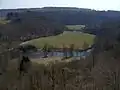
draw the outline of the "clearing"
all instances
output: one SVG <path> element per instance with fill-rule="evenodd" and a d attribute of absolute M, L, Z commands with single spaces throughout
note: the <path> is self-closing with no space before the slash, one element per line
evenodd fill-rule
<path fill-rule="evenodd" d="M 85 25 L 66 25 L 66 27 L 70 30 L 81 30 L 85 28 Z"/>
<path fill-rule="evenodd" d="M 77 49 L 83 48 L 84 43 L 88 43 L 86 44 L 91 45 L 95 42 L 94 41 L 95 36 L 93 35 L 84 33 L 72 32 L 65 31 L 64 33 L 54 36 L 44 37 L 28 41 L 23 43 L 23 45 L 24 45 L 28 44 L 33 45 L 40 49 L 41 48 L 43 48 L 45 44 L 49 44 L 47 45 L 52 46 L 55 48 L 63 48 L 63 44 L 65 47 L 68 47 L 72 44 L 74 44 L 74 48 Z"/>

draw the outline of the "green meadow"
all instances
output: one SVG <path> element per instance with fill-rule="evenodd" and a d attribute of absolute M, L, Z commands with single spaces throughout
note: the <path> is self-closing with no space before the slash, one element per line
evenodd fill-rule
<path fill-rule="evenodd" d="M 32 40 L 25 42 L 25 44 L 28 44 L 36 46 L 38 48 L 43 48 L 45 44 L 47 44 L 54 47 L 55 48 L 63 48 L 63 44 L 65 47 L 68 47 L 72 44 L 74 44 L 74 48 L 79 49 L 77 48 L 82 48 L 84 43 L 88 43 L 86 44 L 91 45 L 95 42 L 94 41 L 95 36 L 93 35 L 88 34 L 84 33 L 72 32 L 65 31 L 64 33 L 54 36 L 44 37 Z"/>

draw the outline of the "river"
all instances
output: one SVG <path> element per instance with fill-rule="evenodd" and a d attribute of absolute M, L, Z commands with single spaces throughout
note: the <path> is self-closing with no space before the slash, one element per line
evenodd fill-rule
<path fill-rule="evenodd" d="M 41 58 L 44 56 L 44 52 L 43 52 L 39 50 L 36 52 L 31 52 L 24 54 L 30 58 L 34 58 L 32 59 L 36 58 L 34 59 Z M 80 52 L 73 51 L 73 56 L 76 57 L 85 57 L 89 55 L 92 50 L 90 48 L 89 50 Z M 63 57 L 64 55 L 64 53 L 59 51 L 53 51 L 55 52 L 50 52 L 48 53 L 48 57 L 57 56 L 55 57 L 59 56 L 57 57 Z M 69 52 L 67 52 L 67 56 L 70 56 Z"/>

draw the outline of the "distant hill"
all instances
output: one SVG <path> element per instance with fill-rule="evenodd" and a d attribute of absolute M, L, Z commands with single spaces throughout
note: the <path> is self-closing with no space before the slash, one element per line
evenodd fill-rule
<path fill-rule="evenodd" d="M 113 10 L 105 11 L 98 11 L 89 9 L 72 7 L 45 7 L 41 8 L 33 8 L 15 9 L 1 9 L 0 12 L 0 16 L 1 18 L 5 18 L 12 21 L 12 22 L 9 23 L 4 25 L 0 25 L 0 31 L 3 35 L 4 34 L 8 35 L 13 38 L 15 37 L 17 38 L 21 36 L 26 37 L 30 36 L 34 31 L 35 36 L 34 34 L 33 37 L 44 36 L 55 35 L 64 31 L 65 28 L 64 25 L 84 25 L 87 27 L 87 31 L 86 29 L 85 32 L 93 34 L 98 34 L 102 31 L 101 30 L 99 27 L 101 27 L 101 24 L 105 22 L 119 21 L 120 19 L 120 12 L 118 11 L 111 11 Z M 97 29 L 99 28 L 99 30 Z M 29 32 L 31 33 L 28 33 Z"/>
<path fill-rule="evenodd" d="M 92 27 L 96 25 L 98 25 L 106 21 L 109 21 L 116 20 L 120 19 L 120 12 L 118 11 L 111 11 L 113 10 L 105 11 L 99 11 L 88 9 L 82 8 L 62 7 L 45 7 L 41 8 L 32 8 L 16 9 L 0 10 L 0 16 L 2 17 L 6 17 L 8 13 L 12 12 L 16 13 L 15 12 L 19 13 L 28 12 L 38 12 L 35 14 L 42 16 L 44 16 L 50 19 L 52 19 L 57 22 L 68 25 L 87 25 Z"/>

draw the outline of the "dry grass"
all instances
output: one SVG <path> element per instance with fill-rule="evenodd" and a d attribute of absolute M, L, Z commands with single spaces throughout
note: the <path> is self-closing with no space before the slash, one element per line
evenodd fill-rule
<path fill-rule="evenodd" d="M 58 63 L 62 62 L 67 63 L 72 61 L 73 59 L 74 58 L 69 58 L 65 60 L 62 60 L 62 57 L 54 57 L 56 56 L 52 57 L 46 58 L 34 59 L 30 60 L 34 63 L 48 65 L 50 63 Z"/>
<path fill-rule="evenodd" d="M 105 63 L 102 57 L 101 59 L 99 55 L 99 59 L 95 67 L 92 67 L 92 58 L 90 55 L 87 59 L 75 60 L 70 59 L 66 60 L 61 60 L 61 58 L 57 57 L 48 58 L 43 60 L 32 60 L 32 68 L 31 68 L 29 73 L 24 76 L 20 79 L 18 79 L 17 63 L 16 60 L 12 60 L 9 64 L 7 72 L 6 72 L 2 78 L 2 80 L 5 82 L 0 83 L 0 90 L 118 90 L 120 89 L 116 88 L 118 84 L 118 81 L 112 76 L 113 68 L 110 64 L 114 62 L 111 59 L 109 65 L 106 60 Z M 116 76 L 117 74 L 113 75 Z M 114 79 L 115 83 L 113 81 Z M 90 69 L 91 68 L 93 69 Z M 15 89 L 16 88 L 18 89 Z M 114 88 L 116 89 L 113 89 Z"/>
<path fill-rule="evenodd" d="M 18 70 L 17 72 L 18 62 L 17 64 L 16 60 L 13 60 L 9 63 L 8 68 L 6 73 L 3 73 L 5 74 L 1 76 L 1 80 L 2 82 L 0 84 L 0 90 L 14 90 L 15 88 L 23 90 L 30 90 L 28 89 L 37 90 L 63 90 L 63 88 L 74 88 L 76 87 L 71 87 L 73 81 L 73 83 L 75 83 L 73 78 L 76 78 L 76 76 L 75 76 L 77 73 L 74 68 L 77 66 L 73 66 L 72 68 L 68 68 L 69 64 L 71 65 L 71 61 L 70 59 L 63 61 L 62 61 L 58 58 L 54 57 L 54 59 L 53 61 L 49 59 L 48 61 L 47 58 L 45 62 L 45 60 L 43 61 L 37 61 L 33 60 L 32 63 L 32 68 L 30 72 L 28 73 L 30 74 L 25 74 L 28 76 L 24 76 L 20 79 L 18 79 Z M 70 80 L 72 81 L 70 82 L 68 82 L 67 79 Z M 69 73 L 73 73 L 73 75 L 72 75 Z M 68 75 L 67 77 L 64 75 Z M 57 61 L 55 60 L 56 58 L 57 60 Z M 23 85 L 23 89 L 22 87 Z"/>
<path fill-rule="evenodd" d="M 6 24 L 10 22 L 10 20 L 0 19 L 0 24 Z"/>

